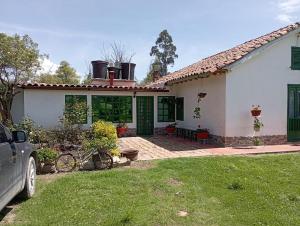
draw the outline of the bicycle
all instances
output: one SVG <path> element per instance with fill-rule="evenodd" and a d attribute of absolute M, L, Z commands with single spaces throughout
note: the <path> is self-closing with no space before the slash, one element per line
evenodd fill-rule
<path fill-rule="evenodd" d="M 81 146 L 75 145 L 71 145 L 70 147 L 62 146 L 60 148 L 61 151 L 67 153 L 63 153 L 58 156 L 55 162 L 55 165 L 58 172 L 69 172 L 74 171 L 77 167 L 80 169 L 82 168 L 83 164 L 92 159 L 93 162 L 96 169 L 101 169 L 99 170 L 107 169 L 111 169 L 113 165 L 113 159 L 111 155 L 109 154 L 104 150 L 97 150 L 95 149 L 85 153 L 81 150 Z M 78 158 L 75 157 L 71 152 L 75 150 L 77 153 Z"/>

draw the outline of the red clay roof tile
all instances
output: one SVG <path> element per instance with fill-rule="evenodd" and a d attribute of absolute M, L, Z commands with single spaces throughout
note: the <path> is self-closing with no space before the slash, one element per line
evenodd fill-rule
<path fill-rule="evenodd" d="M 167 75 L 148 85 L 150 87 L 155 87 L 164 85 L 166 82 L 173 81 L 188 77 L 197 74 L 210 73 L 214 73 L 224 71 L 225 67 L 239 60 L 249 53 L 262 46 L 289 33 L 290 32 L 300 28 L 300 23 L 295 23 L 277 30 L 263 36 L 251 40 L 230 49 L 211 56 L 203 59 L 193 64 L 172 73 Z"/>

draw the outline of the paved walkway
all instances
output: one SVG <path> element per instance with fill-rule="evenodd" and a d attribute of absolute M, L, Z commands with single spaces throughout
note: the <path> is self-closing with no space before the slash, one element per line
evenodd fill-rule
<path fill-rule="evenodd" d="M 130 137 L 120 138 L 120 145 L 121 149 L 132 148 L 139 150 L 139 155 L 138 160 L 143 160 L 164 159 L 168 158 L 189 157 L 205 156 L 220 155 L 241 155 L 258 154 L 275 153 L 279 153 L 300 152 L 300 144 L 273 145 L 265 146 L 243 147 L 231 147 L 221 148 L 214 145 L 204 145 L 197 142 L 186 140 L 182 138 L 163 136 L 155 136 L 146 138 L 138 137 Z"/>

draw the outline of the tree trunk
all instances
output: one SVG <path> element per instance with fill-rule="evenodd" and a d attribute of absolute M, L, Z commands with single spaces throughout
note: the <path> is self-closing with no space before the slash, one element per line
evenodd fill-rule
<path fill-rule="evenodd" d="M 8 125 L 12 123 L 11 106 L 11 99 L 10 101 L 8 97 L 8 100 L 7 100 L 0 98 L 0 107 L 1 119 L 4 125 Z"/>

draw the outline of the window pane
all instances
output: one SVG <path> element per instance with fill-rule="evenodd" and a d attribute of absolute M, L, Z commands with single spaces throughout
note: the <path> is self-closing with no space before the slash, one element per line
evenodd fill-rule
<path fill-rule="evenodd" d="M 93 122 L 94 122 L 100 119 L 113 122 L 122 122 L 131 123 L 132 121 L 132 97 L 128 96 L 92 96 L 92 104 L 93 118 Z M 99 104 L 99 103 L 103 103 L 104 104 Z"/>
<path fill-rule="evenodd" d="M 174 122 L 175 120 L 175 97 L 171 96 L 159 96 L 158 99 L 158 121 L 161 122 Z"/>

